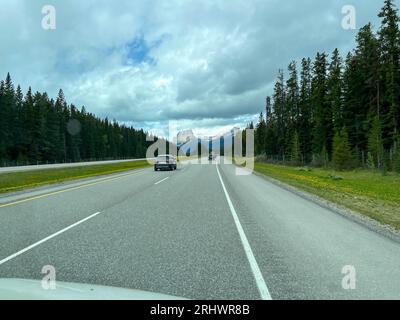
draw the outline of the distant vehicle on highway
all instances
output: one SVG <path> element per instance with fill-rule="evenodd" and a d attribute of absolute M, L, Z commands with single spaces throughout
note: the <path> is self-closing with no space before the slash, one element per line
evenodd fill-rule
<path fill-rule="evenodd" d="M 208 160 L 211 161 L 216 159 L 216 154 L 213 152 L 211 152 L 208 157 Z"/>
<path fill-rule="evenodd" d="M 155 171 L 162 170 L 176 170 L 177 168 L 177 162 L 176 158 L 172 155 L 159 155 L 156 159 L 156 161 L 154 165 L 154 169 Z"/>

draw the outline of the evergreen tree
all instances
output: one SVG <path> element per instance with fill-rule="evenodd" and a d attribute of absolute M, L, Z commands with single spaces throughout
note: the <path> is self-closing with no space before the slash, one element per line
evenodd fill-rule
<path fill-rule="evenodd" d="M 355 50 L 355 56 L 357 60 L 357 66 L 360 77 L 360 85 L 361 83 L 360 91 L 357 95 L 357 99 L 360 99 L 362 108 L 359 112 L 363 114 L 364 116 L 369 112 L 374 115 L 380 116 L 380 94 L 381 90 L 380 59 L 379 42 L 372 30 L 372 25 L 370 23 L 361 28 L 356 37 L 357 46 Z"/>
<path fill-rule="evenodd" d="M 0 161 L 5 161 L 7 158 L 7 142 L 6 138 L 8 133 L 8 112 L 5 107 L 4 99 L 5 95 L 5 90 L 4 81 L 1 81 L 0 84 Z"/>
<path fill-rule="evenodd" d="M 314 126 L 313 135 L 313 150 L 314 154 L 320 154 L 324 148 L 328 154 L 330 154 L 332 124 L 331 119 L 332 119 L 330 106 L 326 103 L 327 91 L 327 64 L 326 60 L 327 56 L 325 53 L 317 53 L 313 67 L 312 92 L 311 101 Z"/>
<path fill-rule="evenodd" d="M 277 142 L 278 154 L 277 154 L 280 159 L 285 160 L 286 149 L 287 125 L 284 121 L 287 119 L 286 115 L 287 113 L 285 109 L 286 103 L 285 88 L 283 71 L 279 69 L 277 80 L 275 84 L 273 97 L 274 103 L 274 109 L 276 120 Z"/>
<path fill-rule="evenodd" d="M 300 148 L 300 144 L 299 137 L 297 131 L 295 131 L 295 132 L 292 139 L 291 147 L 290 160 L 293 165 L 300 165 L 302 162 L 302 157 Z"/>
<path fill-rule="evenodd" d="M 354 78 L 357 83 L 353 84 L 352 100 L 357 102 L 348 107 L 351 111 L 351 118 L 348 120 L 349 126 L 350 139 L 352 140 L 352 146 L 355 150 L 358 156 L 358 160 L 364 163 L 368 147 L 368 132 L 371 125 L 371 118 L 378 114 L 380 107 L 379 94 L 380 90 L 379 61 L 379 48 L 377 39 L 373 33 L 371 23 L 361 28 L 356 38 L 357 46 L 354 55 Z"/>
<path fill-rule="evenodd" d="M 258 123 L 256 127 L 256 129 L 255 150 L 256 154 L 264 154 L 266 149 L 265 150 L 266 125 L 265 120 L 263 116 L 263 113 L 261 113 L 259 119 Z"/>
<path fill-rule="evenodd" d="M 376 115 L 373 120 L 371 129 L 368 136 L 368 152 L 372 157 L 376 168 L 380 169 L 382 166 L 383 155 L 384 149 L 383 151 L 382 134 L 381 123 L 378 116 Z"/>
<path fill-rule="evenodd" d="M 13 141 L 14 129 L 12 125 L 15 118 L 15 97 L 14 86 L 9 73 L 8 72 L 5 81 L 0 84 L 0 160 L 7 160 L 11 156 L 10 153 L 11 152 L 10 148 L 13 148 Z"/>
<path fill-rule="evenodd" d="M 311 161 L 312 147 L 310 142 L 312 139 L 312 119 L 311 96 L 311 58 L 302 58 L 302 65 L 300 83 L 299 110 L 298 132 L 299 136 L 300 146 L 302 157 L 306 163 Z"/>
<path fill-rule="evenodd" d="M 53 100 L 47 102 L 47 107 L 48 105 L 47 116 L 46 135 L 48 140 L 47 143 L 47 148 L 48 146 L 46 157 L 46 161 L 54 162 L 61 161 L 62 157 L 60 155 L 60 151 L 59 149 L 61 145 L 60 136 L 60 126 L 59 115 L 56 108 L 55 104 Z"/>
<path fill-rule="evenodd" d="M 23 137 L 26 133 L 24 124 L 22 120 L 23 114 L 23 95 L 21 87 L 18 84 L 15 94 L 15 110 L 13 122 L 14 126 L 13 135 L 13 146 L 12 150 L 13 150 L 11 158 L 16 159 L 21 162 L 21 161 L 25 160 L 23 156 L 24 152 L 23 143 Z"/>
<path fill-rule="evenodd" d="M 326 97 L 328 109 L 332 110 L 331 113 L 332 113 L 331 120 L 328 117 L 327 121 L 331 127 L 329 131 L 330 136 L 327 138 L 331 139 L 332 131 L 339 132 L 344 125 L 343 116 L 343 99 L 342 66 L 342 60 L 339 53 L 339 51 L 337 48 L 333 51 L 331 62 L 329 68 L 329 73 L 327 81 L 327 93 Z"/>
<path fill-rule="evenodd" d="M 285 144 L 288 151 L 290 151 L 290 147 L 293 139 L 294 133 L 298 130 L 299 112 L 299 91 L 297 69 L 295 60 L 288 65 L 288 72 L 289 76 L 286 85 L 286 99 L 285 116 L 286 130 L 287 132 Z"/>
<path fill-rule="evenodd" d="M 341 131 L 336 133 L 333 140 L 333 153 L 332 158 L 333 164 L 335 169 L 342 170 L 349 169 L 354 166 L 354 160 L 350 146 L 347 132 L 345 128 Z"/>
<path fill-rule="evenodd" d="M 271 99 L 270 97 L 267 97 L 266 104 L 266 127 L 265 146 L 265 150 L 267 157 L 272 158 L 277 155 L 278 152 L 276 142 L 277 137 L 276 128 L 276 122 L 275 115 L 272 108 Z"/>
<path fill-rule="evenodd" d="M 362 99 L 360 97 L 363 93 L 363 79 L 360 71 L 359 61 L 354 53 L 348 53 L 346 60 L 346 65 L 344 73 L 344 106 L 343 117 L 345 126 L 349 136 L 349 142 L 357 157 L 360 162 L 363 160 L 363 152 L 365 149 L 365 120 L 366 116 L 363 112 L 364 108 Z"/>
<path fill-rule="evenodd" d="M 383 81 L 382 108 L 381 107 L 382 119 L 382 131 L 383 141 L 385 149 L 389 150 L 393 145 L 399 129 L 400 123 L 400 76 L 399 72 L 400 68 L 400 48 L 399 17 L 395 6 L 392 0 L 384 0 L 384 6 L 378 16 L 382 19 L 382 23 L 378 33 L 380 46 L 381 74 Z"/>
<path fill-rule="evenodd" d="M 68 120 L 67 103 L 66 103 L 64 94 L 62 89 L 60 89 L 56 100 L 55 105 L 56 112 L 58 116 L 58 121 L 59 135 L 58 135 L 56 152 L 57 154 L 56 159 L 60 162 L 67 162 L 67 143 L 66 134 L 67 136 L 66 128 Z"/>

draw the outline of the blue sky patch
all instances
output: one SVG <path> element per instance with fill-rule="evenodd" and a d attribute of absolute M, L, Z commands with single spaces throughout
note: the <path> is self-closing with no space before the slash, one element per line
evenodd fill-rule
<path fill-rule="evenodd" d="M 133 39 L 131 42 L 127 43 L 125 47 L 126 49 L 126 64 L 140 64 L 142 63 L 155 64 L 155 60 L 150 55 L 151 50 L 161 44 L 161 40 L 154 43 L 150 44 L 146 42 L 142 34 Z"/>

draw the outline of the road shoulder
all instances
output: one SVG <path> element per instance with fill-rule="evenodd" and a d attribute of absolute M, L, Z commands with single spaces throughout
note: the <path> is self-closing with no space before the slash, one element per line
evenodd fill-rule
<path fill-rule="evenodd" d="M 299 189 L 281 181 L 263 174 L 254 170 L 253 169 L 253 174 L 272 183 L 277 186 L 283 189 L 293 193 L 320 206 L 355 222 L 362 225 L 367 228 L 375 232 L 391 239 L 400 243 L 400 231 L 396 230 L 396 229 L 389 225 L 385 225 L 367 216 L 343 206 L 310 193 Z M 236 166 L 241 168 L 240 165 L 235 164 Z"/>

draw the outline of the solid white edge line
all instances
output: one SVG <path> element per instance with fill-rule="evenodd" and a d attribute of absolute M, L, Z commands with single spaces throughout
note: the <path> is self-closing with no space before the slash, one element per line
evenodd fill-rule
<path fill-rule="evenodd" d="M 74 227 L 100 214 L 100 212 L 97 212 L 93 214 L 69 226 L 45 238 L 21 250 L 1 260 L 0 261 L 0 265 L 1 265 L 18 256 L 49 240 L 57 236 Z"/>
<path fill-rule="evenodd" d="M 170 178 L 168 177 L 165 178 L 155 183 L 155 185 L 157 185 Z"/>
<path fill-rule="evenodd" d="M 228 193 L 225 186 L 219 170 L 217 164 L 216 166 L 217 172 L 227 201 L 232 215 L 240 237 L 242 244 L 248 260 L 259 291 L 262 300 L 272 300 L 272 299 L 267 286 L 261 272 L 254 255 L 248 240 L 243 229 L 235 209 Z"/>

